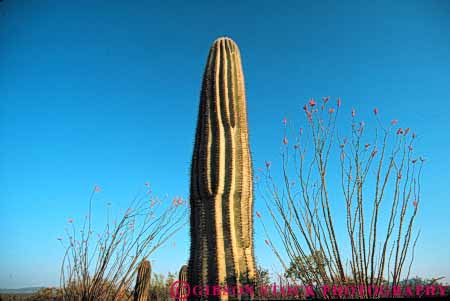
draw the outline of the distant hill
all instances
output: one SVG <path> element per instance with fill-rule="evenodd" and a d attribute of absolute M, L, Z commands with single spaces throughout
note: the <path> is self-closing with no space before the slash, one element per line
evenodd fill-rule
<path fill-rule="evenodd" d="M 0 294 L 31 294 L 36 292 L 40 289 L 45 288 L 43 287 L 25 287 L 27 288 L 12 289 L 8 289 L 0 288 Z"/>

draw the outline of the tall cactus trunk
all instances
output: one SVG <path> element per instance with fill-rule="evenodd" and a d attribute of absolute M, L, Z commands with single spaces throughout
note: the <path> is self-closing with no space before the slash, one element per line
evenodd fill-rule
<path fill-rule="evenodd" d="M 236 44 L 229 38 L 221 38 L 216 40 L 210 50 L 204 74 L 191 170 L 190 202 L 191 208 L 190 228 L 191 234 L 191 243 L 188 276 L 190 287 L 197 285 L 241 285 L 253 283 L 255 276 L 255 267 L 253 241 L 253 194 L 252 165 L 249 145 L 244 80 L 239 50 Z M 219 300 L 226 300 L 227 296 L 223 294 Z M 207 300 L 213 300 L 212 296 Z"/>
<path fill-rule="evenodd" d="M 187 265 L 183 265 L 180 270 L 179 273 L 179 282 L 177 296 L 176 301 L 181 301 L 186 299 L 187 297 L 187 290 L 185 286 L 182 284 L 187 283 L 188 283 L 188 267 Z"/>
<path fill-rule="evenodd" d="M 150 287 L 151 283 L 151 266 L 149 261 L 148 260 L 143 260 L 139 265 L 138 267 L 138 271 L 134 293 L 134 301 L 148 301 L 149 299 Z"/>

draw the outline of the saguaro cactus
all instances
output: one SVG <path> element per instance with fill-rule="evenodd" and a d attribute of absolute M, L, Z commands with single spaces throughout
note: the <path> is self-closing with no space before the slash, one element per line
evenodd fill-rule
<path fill-rule="evenodd" d="M 148 260 L 144 260 L 139 264 L 138 269 L 138 271 L 134 293 L 134 301 L 148 301 L 149 299 L 151 275 L 151 266 L 149 261 Z"/>
<path fill-rule="evenodd" d="M 179 292 L 178 290 L 176 301 L 186 300 L 185 299 L 187 298 L 187 294 L 186 287 L 182 284 L 188 282 L 188 267 L 187 265 L 183 265 L 180 270 L 179 273 Z"/>
<path fill-rule="evenodd" d="M 244 79 L 239 49 L 230 38 L 219 38 L 214 43 L 210 50 L 203 78 L 194 150 L 192 160 L 190 194 L 191 215 L 190 219 L 191 243 L 188 276 L 190 285 L 240 285 L 251 282 L 255 277 L 255 267 L 253 241 L 253 199 L 252 166 L 249 146 Z M 227 298 L 223 295 L 222 300 Z"/>

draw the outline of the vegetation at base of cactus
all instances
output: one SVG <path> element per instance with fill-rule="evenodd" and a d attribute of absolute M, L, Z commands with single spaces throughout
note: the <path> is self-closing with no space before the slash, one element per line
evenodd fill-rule
<path fill-rule="evenodd" d="M 269 270 L 263 267 L 258 265 L 256 268 L 256 278 L 255 283 L 256 287 L 260 287 L 269 286 L 272 284 L 271 282 Z"/>
<path fill-rule="evenodd" d="M 249 145 L 244 80 L 239 49 L 230 38 L 219 38 L 214 43 L 210 50 L 204 74 L 201 95 L 191 170 L 190 200 L 191 212 L 191 243 L 188 276 L 191 286 L 220 284 L 235 285 L 251 282 L 255 277 L 255 266 L 253 240 L 253 200 L 252 165 Z"/>
<path fill-rule="evenodd" d="M 148 301 L 149 297 L 150 290 L 151 272 L 151 266 L 149 261 L 148 260 L 144 260 L 139 264 L 138 269 L 138 271 L 136 279 L 136 283 L 134 293 L 134 301 Z"/>

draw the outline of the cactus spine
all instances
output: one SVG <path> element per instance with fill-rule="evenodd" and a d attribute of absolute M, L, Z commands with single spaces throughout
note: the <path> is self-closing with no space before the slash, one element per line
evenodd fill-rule
<path fill-rule="evenodd" d="M 244 80 L 239 49 L 230 38 L 218 38 L 211 47 L 203 78 L 194 150 L 192 160 L 190 194 L 191 216 L 190 220 L 191 242 L 188 276 L 190 285 L 241 285 L 252 281 L 255 277 L 255 267 L 253 243 L 253 200 L 252 165 L 249 147 L 245 91 Z M 223 295 L 222 300 L 227 298 Z"/>
<path fill-rule="evenodd" d="M 188 283 L 188 267 L 187 265 L 183 265 L 180 270 L 179 273 L 179 292 L 178 290 L 176 301 L 178 301 L 185 300 L 187 297 L 187 292 L 186 287 L 184 287 L 183 283 Z"/>
<path fill-rule="evenodd" d="M 138 271 L 134 293 L 134 301 L 148 301 L 149 299 L 151 275 L 151 266 L 149 261 L 148 260 L 144 260 L 139 264 L 138 269 Z"/>

